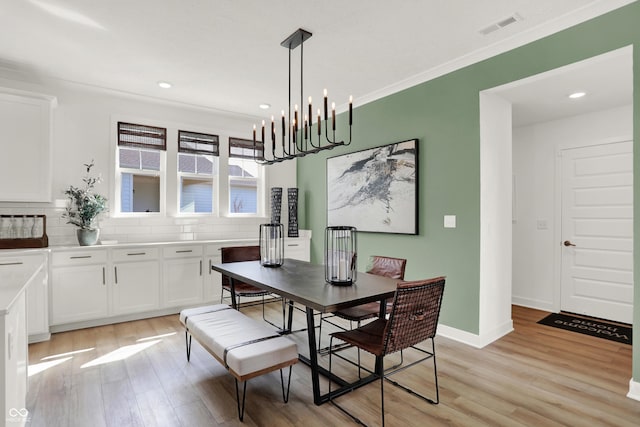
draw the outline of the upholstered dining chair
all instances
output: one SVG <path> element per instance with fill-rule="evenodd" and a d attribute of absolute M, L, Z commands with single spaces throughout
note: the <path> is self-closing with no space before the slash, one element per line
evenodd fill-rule
<path fill-rule="evenodd" d="M 241 297 L 262 297 L 261 301 L 257 303 L 262 305 L 262 310 L 263 320 L 275 327 L 284 329 L 286 321 L 285 318 L 285 302 L 278 296 L 278 301 L 282 301 L 283 307 L 283 319 L 282 326 L 278 326 L 266 318 L 265 311 L 265 296 L 270 295 L 270 292 L 259 288 L 250 284 L 237 280 L 236 279 L 234 285 L 236 302 L 239 311 Z M 221 259 L 223 263 L 260 260 L 260 248 L 257 246 L 243 246 L 221 247 Z M 222 303 L 225 291 L 231 294 L 231 278 L 223 274 L 222 279 L 221 303 Z"/>
<path fill-rule="evenodd" d="M 370 353 L 379 358 L 380 366 L 376 366 L 375 372 L 380 379 L 382 425 L 384 426 L 384 384 L 385 380 L 432 404 L 439 404 L 439 393 L 436 362 L 435 342 L 434 342 L 445 284 L 445 276 L 419 281 L 398 282 L 396 291 L 388 319 L 379 318 L 358 328 L 346 331 L 342 331 L 331 334 L 329 358 L 329 393 L 331 402 L 357 422 L 362 423 L 359 419 L 337 404 L 331 396 L 331 385 L 332 355 L 345 349 L 339 346 L 334 348 L 332 340 L 337 339 Z M 387 377 L 431 358 L 433 359 L 433 367 L 435 387 L 435 399 L 427 397 Z M 384 371 L 382 368 L 384 356 L 409 348 L 415 349 L 425 356 L 394 371 Z M 426 350 L 416 345 L 430 339 L 431 350 Z"/>
<path fill-rule="evenodd" d="M 344 330 L 345 328 L 329 319 L 334 316 L 350 321 L 350 329 L 353 329 L 353 322 L 356 322 L 356 327 L 360 327 L 362 321 L 378 317 L 380 312 L 380 302 L 373 302 L 351 307 L 334 312 L 329 315 L 324 317 L 324 321 Z M 404 276 L 406 267 L 406 259 L 376 255 L 371 257 L 370 265 L 366 273 L 368 273 L 399 280 L 404 280 Z M 323 316 L 319 320 L 318 347 L 324 355 L 329 349 L 322 349 L 320 344 L 322 328 Z M 387 303 L 387 313 L 389 313 L 391 302 Z"/>

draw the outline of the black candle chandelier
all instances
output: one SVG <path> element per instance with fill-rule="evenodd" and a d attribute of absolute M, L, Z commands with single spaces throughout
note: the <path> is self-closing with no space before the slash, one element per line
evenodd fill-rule
<path fill-rule="evenodd" d="M 304 41 L 311 37 L 312 33 L 302 29 L 298 29 L 280 44 L 289 50 L 289 94 L 288 117 L 282 109 L 281 128 L 281 141 L 278 145 L 274 115 L 271 119 L 271 155 L 269 159 L 265 145 L 265 120 L 262 121 L 261 140 L 256 139 L 257 126 L 253 126 L 254 160 L 259 163 L 268 165 L 296 158 L 341 146 L 348 146 L 351 142 L 352 114 L 352 97 L 350 97 L 348 117 L 349 127 L 349 138 L 348 142 L 336 140 L 336 123 L 335 102 L 331 106 L 331 129 L 329 129 L 328 103 L 327 90 L 324 90 L 323 110 L 324 126 L 324 133 L 320 107 L 318 108 L 315 124 L 313 120 L 312 98 L 308 97 L 308 113 L 304 113 L 303 94 L 303 82 L 304 74 L 303 49 Z M 292 72 L 291 61 L 291 52 L 300 45 L 300 104 L 295 104 L 293 118 L 291 114 L 291 76 Z M 281 155 L 275 153 L 279 144 L 281 148 Z M 299 117 L 304 119 L 300 125 Z"/>

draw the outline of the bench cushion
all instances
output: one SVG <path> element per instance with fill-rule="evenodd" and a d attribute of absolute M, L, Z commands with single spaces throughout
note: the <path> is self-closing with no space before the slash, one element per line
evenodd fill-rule
<path fill-rule="evenodd" d="M 223 304 L 209 306 L 183 310 L 180 315 L 180 320 L 195 339 L 219 360 L 226 363 L 228 369 L 239 378 L 251 377 L 253 373 L 263 373 L 285 364 L 289 365 L 295 363 L 298 358 L 298 352 L 296 344 L 291 340 L 278 334 L 272 329 Z M 225 349 L 228 349 L 226 356 L 225 361 Z M 260 341 L 256 341 L 264 338 L 269 338 Z"/>

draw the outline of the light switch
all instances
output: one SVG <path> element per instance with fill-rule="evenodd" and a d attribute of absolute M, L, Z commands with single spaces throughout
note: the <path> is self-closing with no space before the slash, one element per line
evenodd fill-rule
<path fill-rule="evenodd" d="M 444 228 L 456 228 L 456 215 L 444 215 Z"/>

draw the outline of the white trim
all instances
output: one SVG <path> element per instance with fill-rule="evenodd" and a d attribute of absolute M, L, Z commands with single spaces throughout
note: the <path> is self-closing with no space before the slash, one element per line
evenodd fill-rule
<path fill-rule="evenodd" d="M 530 43 L 604 14 L 636 1 L 637 0 L 602 0 L 593 2 L 578 10 L 574 10 L 557 18 L 506 39 L 450 61 L 365 95 L 357 99 L 358 106 L 366 104 L 452 72 Z M 348 104 L 339 105 L 338 112 L 346 111 Z"/>
<path fill-rule="evenodd" d="M 526 298 L 514 296 L 512 299 L 512 304 L 516 305 L 543 311 L 553 312 L 558 311 L 554 309 L 553 301 L 545 301 L 536 299 Z"/>
<path fill-rule="evenodd" d="M 476 348 L 482 348 L 501 338 L 514 330 L 513 327 L 513 322 L 511 320 L 482 335 L 478 335 L 448 326 L 440 324 L 438 326 L 437 335 L 472 346 Z"/>
<path fill-rule="evenodd" d="M 629 391 L 627 395 L 629 398 L 640 401 L 640 382 L 635 382 L 632 377 L 629 382 Z"/>

